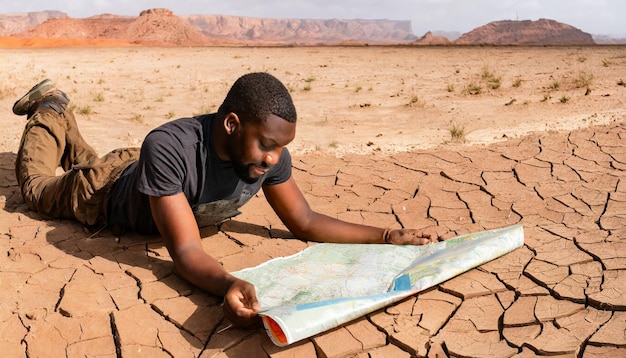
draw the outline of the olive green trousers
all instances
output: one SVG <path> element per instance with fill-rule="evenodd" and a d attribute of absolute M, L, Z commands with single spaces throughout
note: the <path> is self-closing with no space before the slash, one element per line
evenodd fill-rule
<path fill-rule="evenodd" d="M 99 158 L 93 147 L 87 144 L 80 133 L 74 116 L 71 110 L 67 108 L 68 99 L 61 91 L 48 96 L 33 106 L 29 112 L 27 121 L 22 137 L 16 160 L 16 175 L 25 203 L 29 208 L 52 218 L 75 219 L 86 225 L 102 225 L 106 223 L 109 195 L 112 187 L 127 166 L 136 160 L 139 154 L 139 148 L 124 148 L 115 150 Z M 63 170 L 62 174 L 56 175 L 59 167 Z"/>

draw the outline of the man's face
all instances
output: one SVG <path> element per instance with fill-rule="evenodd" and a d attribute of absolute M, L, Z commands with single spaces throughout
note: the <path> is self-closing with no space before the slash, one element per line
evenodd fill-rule
<path fill-rule="evenodd" d="M 229 156 L 237 175 L 246 183 L 255 183 L 272 166 L 278 163 L 283 148 L 294 139 L 295 135 L 296 123 L 289 122 L 275 115 L 269 115 L 266 121 L 241 123 L 236 133 L 230 137 L 228 144 Z"/>

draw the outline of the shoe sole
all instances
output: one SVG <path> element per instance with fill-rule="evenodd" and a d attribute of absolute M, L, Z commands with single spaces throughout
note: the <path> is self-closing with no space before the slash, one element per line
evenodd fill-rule
<path fill-rule="evenodd" d="M 17 101 L 15 103 L 13 107 L 13 112 L 17 115 L 23 115 L 27 114 L 29 109 L 33 102 L 34 102 L 41 98 L 47 92 L 56 87 L 50 79 L 45 79 L 33 87 L 22 97 Z"/>

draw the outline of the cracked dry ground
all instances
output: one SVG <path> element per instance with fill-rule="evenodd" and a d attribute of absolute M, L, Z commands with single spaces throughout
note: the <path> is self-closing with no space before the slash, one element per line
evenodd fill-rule
<path fill-rule="evenodd" d="M 394 357 L 425 356 L 500 357 L 545 355 L 571 357 L 626 357 L 626 124 L 616 124 L 564 133 L 545 133 L 482 147 L 461 147 L 388 155 L 351 156 L 339 158 L 323 155 L 294 156 L 294 175 L 314 208 L 349 221 L 419 228 L 460 234 L 522 223 L 525 229 L 525 245 L 517 250 L 390 307 L 333 330 L 282 349 L 273 345 L 261 328 L 254 330 L 226 329 L 218 299 L 195 289 L 173 274 L 170 259 L 158 239 L 127 235 L 118 239 L 106 231 L 90 237 L 80 225 L 66 221 L 48 220 L 24 208 L 13 175 L 13 152 L 1 155 L 0 184 L 4 209 L 0 214 L 0 282 L 0 350 L 3 356 L 54 357 L 100 356 L 303 357 Z M 204 247 L 232 271 L 303 250 L 309 244 L 291 238 L 262 198 L 254 198 L 239 218 L 202 231 Z"/>

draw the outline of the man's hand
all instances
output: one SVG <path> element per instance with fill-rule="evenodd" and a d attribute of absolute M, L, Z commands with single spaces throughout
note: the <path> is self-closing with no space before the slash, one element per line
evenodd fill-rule
<path fill-rule="evenodd" d="M 421 230 L 409 229 L 391 229 L 387 234 L 386 242 L 390 244 L 401 245 L 424 245 L 432 243 L 437 241 L 436 237 L 433 238 L 432 235 Z"/>
<path fill-rule="evenodd" d="M 219 262 L 205 252 L 202 246 L 199 230 L 192 209 L 182 192 L 171 196 L 150 197 L 150 204 L 153 217 L 173 261 L 176 272 L 191 283 L 212 294 L 224 297 L 223 313 L 234 324 L 241 327 L 250 327 L 261 322 L 257 314 L 260 309 L 254 286 L 250 283 L 230 275 Z"/>
<path fill-rule="evenodd" d="M 236 278 L 224 297 L 223 311 L 226 318 L 228 318 L 231 322 L 237 326 L 247 328 L 260 324 L 260 319 L 257 313 L 260 309 L 260 306 L 257 299 L 254 286 L 250 283 Z"/>

